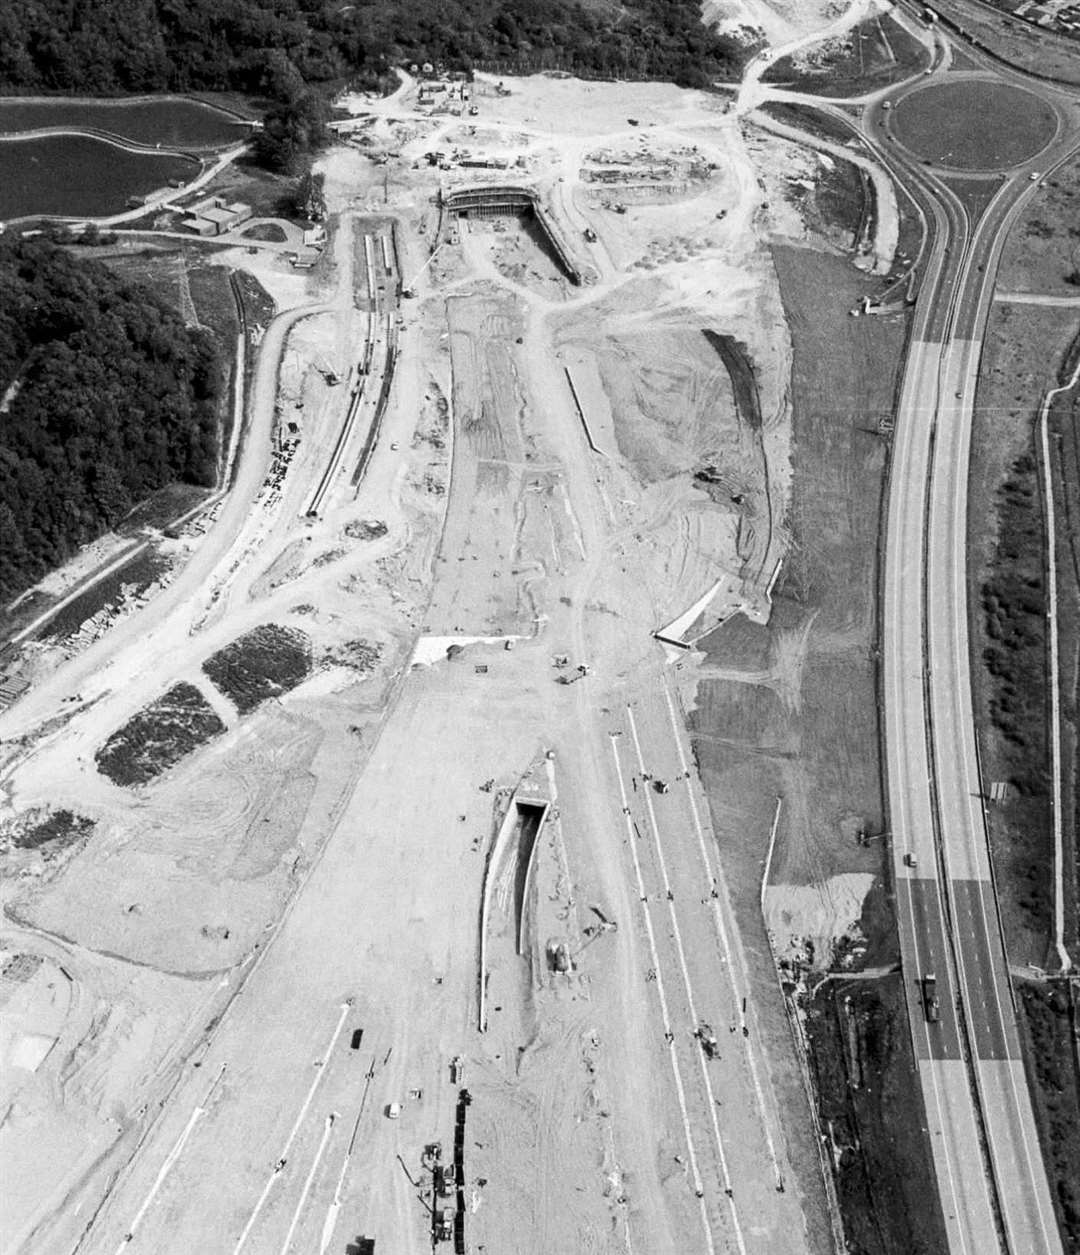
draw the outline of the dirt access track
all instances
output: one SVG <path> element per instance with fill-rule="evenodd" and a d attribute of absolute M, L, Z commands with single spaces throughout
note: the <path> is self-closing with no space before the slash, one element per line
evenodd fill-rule
<path fill-rule="evenodd" d="M 814 171 L 817 159 L 770 138 L 749 153 L 739 124 L 718 98 L 657 86 L 584 85 L 567 80 L 480 80 L 482 124 L 423 111 L 411 87 L 384 102 L 358 101 L 374 140 L 397 154 L 385 168 L 345 146 L 325 159 L 335 231 L 325 266 L 301 279 L 272 257 L 258 275 L 284 310 L 262 345 L 236 487 L 171 584 L 139 614 L 60 666 L 0 718 L 6 790 L 16 811 L 66 807 L 96 825 L 62 852 L 21 853 L 4 899 L 12 952 L 52 948 L 83 1008 L 18 1092 L 0 1146 L 11 1163 L 62 1146 L 64 1171 L 23 1192 L 5 1223 L 12 1250 L 338 1251 L 363 1234 L 388 1253 L 416 1251 L 430 1238 L 433 1141 L 464 1158 L 454 1200 L 471 1249 L 790 1253 L 822 1249 L 829 1233 L 816 1150 L 769 957 L 743 947 L 731 898 L 723 858 L 768 832 L 748 834 L 704 794 L 685 730 L 699 656 L 655 641 L 653 632 L 681 616 L 702 630 L 736 611 L 767 618 L 790 492 L 789 342 L 764 233 L 801 234 L 776 169 Z M 521 219 L 473 216 L 438 225 L 426 150 L 454 152 L 453 186 L 492 177 L 459 156 L 469 151 L 518 162 L 590 281 L 576 288 Z M 178 682 L 197 688 L 224 730 L 145 785 L 123 788 L 97 772 L 93 756 L 113 733 Z M 252 709 L 216 686 L 205 662 L 270 623 L 310 643 L 311 677 Z M 511 797 L 526 775 L 549 805 L 526 875 L 508 871 L 497 889 L 483 971 L 478 926 L 484 864 Z M 398 360 L 379 439 L 358 483 L 352 479 L 393 356 Z M 739 348 L 736 390 L 715 336 Z M 478 1028 L 479 989 L 488 992 L 486 1032 Z"/>

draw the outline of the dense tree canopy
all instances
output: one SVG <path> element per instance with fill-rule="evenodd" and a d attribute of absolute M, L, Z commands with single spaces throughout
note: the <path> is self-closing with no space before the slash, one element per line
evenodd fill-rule
<path fill-rule="evenodd" d="M 152 491 L 178 479 L 208 486 L 214 482 L 217 452 L 217 407 L 223 371 L 212 334 L 189 328 L 152 293 L 122 279 L 97 262 L 79 260 L 42 240 L 0 241 L 0 518 L 0 599 L 12 596 L 69 556 L 75 548 L 109 528 Z"/>
<path fill-rule="evenodd" d="M 289 103 L 300 95 L 302 86 L 344 82 L 350 78 L 373 81 L 395 62 L 440 61 L 462 65 L 492 61 L 528 69 L 544 66 L 607 76 L 655 78 L 699 86 L 730 74 L 745 54 L 738 41 L 716 35 L 701 24 L 700 0 L 633 0 L 582 7 L 578 0 L 305 0 L 5 0 L 0 6 L 0 90 L 11 92 L 137 92 L 157 90 L 233 90 Z"/>

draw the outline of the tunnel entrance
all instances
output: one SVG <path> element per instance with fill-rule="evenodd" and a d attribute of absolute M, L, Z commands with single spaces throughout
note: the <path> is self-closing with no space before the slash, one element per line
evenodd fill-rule
<path fill-rule="evenodd" d="M 442 210 L 452 219 L 480 220 L 510 217 L 521 223 L 532 244 L 553 260 L 559 271 L 576 286 L 584 281 L 581 271 L 567 248 L 560 232 L 532 189 L 513 185 L 486 186 L 447 192 L 442 199 Z"/>
<path fill-rule="evenodd" d="M 515 799 L 516 817 L 512 842 L 516 852 L 516 862 L 514 872 L 513 896 L 516 950 L 518 955 L 522 954 L 527 907 L 527 891 L 530 880 L 536 841 L 548 808 L 548 802 L 534 802 Z"/>

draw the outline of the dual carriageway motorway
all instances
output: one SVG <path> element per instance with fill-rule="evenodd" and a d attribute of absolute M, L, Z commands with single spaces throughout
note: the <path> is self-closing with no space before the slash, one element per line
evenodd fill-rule
<path fill-rule="evenodd" d="M 867 109 L 861 130 L 870 146 L 916 203 L 927 227 L 920 287 L 898 403 L 888 491 L 884 570 L 882 692 L 887 792 L 901 949 L 912 1034 L 949 1245 L 958 1255 L 1055 1255 L 1062 1250 L 1021 1056 L 1017 1022 L 989 855 L 971 686 L 966 553 L 968 479 L 974 400 L 987 316 L 1004 241 L 1041 180 L 1080 148 L 1075 101 L 994 67 L 995 79 L 1038 93 L 1056 112 L 1055 138 L 994 182 L 981 185 L 987 197 L 896 142 L 894 109 L 906 93 L 892 90 Z M 941 1020 L 928 1023 L 920 981 L 927 972 L 936 975 Z M 940 76 L 909 83 L 907 92 L 933 86 Z"/>

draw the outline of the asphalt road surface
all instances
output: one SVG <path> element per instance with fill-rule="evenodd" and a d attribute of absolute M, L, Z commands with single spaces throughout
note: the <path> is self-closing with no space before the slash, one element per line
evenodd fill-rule
<path fill-rule="evenodd" d="M 933 227 L 897 416 L 889 496 L 884 583 L 884 687 L 887 773 L 900 935 L 912 1033 L 951 1251 L 974 1255 L 995 1251 L 1054 1253 L 1062 1250 L 1023 1069 L 1006 955 L 997 915 L 989 858 L 971 693 L 966 570 L 967 485 L 974 396 L 985 322 L 1002 243 L 1032 187 L 1032 166 L 1046 172 L 1074 146 L 1063 130 L 1053 148 L 1011 173 L 980 216 L 972 218 L 945 182 L 893 153 L 894 171 L 922 204 Z M 936 977 L 940 1014 L 936 1024 L 927 1020 L 921 981 L 930 972 Z M 871 113 L 870 134 L 879 141 L 885 117 Z"/>

